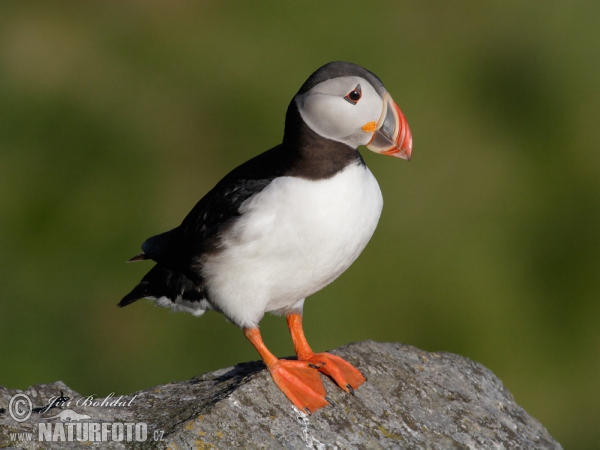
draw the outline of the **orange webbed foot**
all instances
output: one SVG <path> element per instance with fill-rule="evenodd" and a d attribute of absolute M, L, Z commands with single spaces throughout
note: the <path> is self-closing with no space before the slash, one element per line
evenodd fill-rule
<path fill-rule="evenodd" d="M 312 413 L 321 408 L 334 403 L 326 397 L 326 392 L 322 382 L 318 371 L 310 367 L 306 362 L 291 360 L 282 360 L 280 359 L 267 366 L 274 381 L 281 390 L 296 407 L 304 412 Z"/>
<path fill-rule="evenodd" d="M 302 327 L 302 316 L 298 313 L 293 313 L 286 316 L 288 325 L 299 361 L 304 361 L 308 363 L 310 367 L 317 369 L 334 380 L 342 389 L 351 394 L 354 394 L 354 390 L 364 383 L 366 379 L 355 367 L 340 357 L 329 353 L 319 353 L 315 354 L 307 343 Z"/>
<path fill-rule="evenodd" d="M 359 370 L 340 357 L 329 353 L 313 353 L 300 359 L 309 363 L 310 365 L 331 378 L 338 384 L 338 386 L 347 392 L 354 395 L 354 390 L 364 383 L 366 379 Z"/>
<path fill-rule="evenodd" d="M 295 360 L 281 360 L 276 358 L 266 347 L 263 342 L 258 328 L 243 328 L 244 334 L 260 354 L 263 361 L 269 370 L 274 381 L 281 390 L 296 407 L 303 412 L 312 413 L 325 406 L 333 403 L 330 399 L 325 396 L 326 392 L 322 382 L 318 371 L 306 362 Z"/>

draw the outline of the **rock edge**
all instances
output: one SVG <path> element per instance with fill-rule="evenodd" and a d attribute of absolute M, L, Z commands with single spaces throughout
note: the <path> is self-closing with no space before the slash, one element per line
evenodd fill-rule
<path fill-rule="evenodd" d="M 33 386 L 24 391 L 0 387 L 0 448 L 15 446 L 19 448 L 76 448 L 83 444 L 76 441 L 76 427 L 92 422 L 146 424 L 146 441 L 138 441 L 132 424 L 131 441 L 114 442 L 109 433 L 101 448 L 129 448 L 314 448 L 318 449 L 427 448 L 539 448 L 562 449 L 542 425 L 516 404 L 512 396 L 497 377 L 485 367 L 462 356 L 446 353 L 429 353 L 404 344 L 364 341 L 331 351 L 345 358 L 365 374 L 368 381 L 356 391 L 356 396 L 348 395 L 324 377 L 326 390 L 336 406 L 325 408 L 309 416 L 295 409 L 274 384 L 262 362 L 251 362 L 205 374 L 190 380 L 170 383 L 118 398 L 94 399 L 97 405 L 85 405 L 85 398 L 61 382 Z M 17 394 L 28 394 L 35 410 L 27 421 L 17 423 L 10 415 L 10 400 Z M 62 395 L 72 403 L 38 413 L 53 398 Z M 57 442 L 38 442 L 40 425 L 56 434 Z M 69 409 L 90 418 L 69 421 L 61 422 L 60 413 Z M 64 429 L 67 440 L 69 426 L 72 430 L 74 443 L 62 442 L 59 428 Z M 10 433 L 32 433 L 32 442 L 18 441 L 17 436 Z M 102 435 L 90 433 L 94 438 Z"/>

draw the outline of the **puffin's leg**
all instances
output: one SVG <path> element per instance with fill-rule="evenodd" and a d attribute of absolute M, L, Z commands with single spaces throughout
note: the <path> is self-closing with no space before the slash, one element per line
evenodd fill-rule
<path fill-rule="evenodd" d="M 325 397 L 326 392 L 319 375 L 318 371 L 311 367 L 307 362 L 292 360 L 284 360 L 276 358 L 267 348 L 262 339 L 258 328 L 243 328 L 244 333 L 247 338 L 257 350 L 270 372 L 275 383 L 294 405 L 302 411 L 312 413 L 332 402 Z"/>
<path fill-rule="evenodd" d="M 340 357 L 329 353 L 314 353 L 307 342 L 302 327 L 302 316 L 299 314 L 290 314 L 286 316 L 293 342 L 299 361 L 306 361 L 323 373 L 330 377 L 343 389 L 349 393 L 354 394 L 354 390 L 364 383 L 366 379 L 355 367 Z"/>

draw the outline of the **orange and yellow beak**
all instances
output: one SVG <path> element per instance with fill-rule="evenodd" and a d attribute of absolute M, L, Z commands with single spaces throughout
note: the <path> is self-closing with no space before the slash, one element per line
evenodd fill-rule
<path fill-rule="evenodd" d="M 367 148 L 373 152 L 398 157 L 406 160 L 410 160 L 412 152 L 412 135 L 406 119 L 404 115 L 394 101 L 389 93 L 385 93 L 383 100 L 383 110 L 378 122 L 369 122 L 362 127 L 363 131 L 368 132 L 374 132 L 370 141 L 366 144 Z"/>

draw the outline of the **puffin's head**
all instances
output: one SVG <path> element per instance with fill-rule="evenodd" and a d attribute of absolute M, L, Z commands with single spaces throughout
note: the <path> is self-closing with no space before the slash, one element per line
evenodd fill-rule
<path fill-rule="evenodd" d="M 373 152 L 390 155 L 409 160 L 412 152 L 412 135 L 405 117 L 379 79 L 372 73 L 358 65 L 346 62 L 331 62 L 321 67 L 309 77 L 294 98 L 297 107 L 302 119 L 314 132 L 323 137 L 343 143 L 353 148 L 364 145 Z"/>

